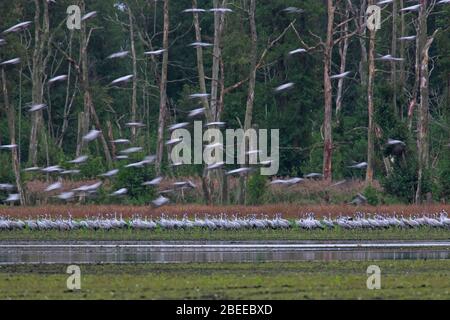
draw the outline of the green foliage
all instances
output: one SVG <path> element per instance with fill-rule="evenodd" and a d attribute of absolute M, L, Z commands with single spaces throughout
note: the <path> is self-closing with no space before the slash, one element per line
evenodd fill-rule
<path fill-rule="evenodd" d="M 150 166 L 147 166 L 142 168 L 122 168 L 114 179 L 112 186 L 112 192 L 125 187 L 129 190 L 127 196 L 124 200 L 128 204 L 147 204 L 154 199 L 155 193 L 154 188 L 144 186 L 141 184 L 154 178 L 155 178 L 154 167 Z"/>
<path fill-rule="evenodd" d="M 370 205 L 375 206 L 379 204 L 380 202 L 380 194 L 378 190 L 372 186 L 367 186 L 364 191 L 364 195 L 367 199 L 367 203 Z"/>
<path fill-rule="evenodd" d="M 449 150 L 446 150 L 437 170 L 437 180 L 435 186 L 435 197 L 439 200 L 443 200 L 447 203 L 450 199 L 450 147 Z"/>
<path fill-rule="evenodd" d="M 267 189 L 267 178 L 264 176 L 258 173 L 250 176 L 250 177 L 247 184 L 247 200 L 248 204 L 254 205 L 261 204 Z"/>
<path fill-rule="evenodd" d="M 105 166 L 103 158 L 99 157 L 95 157 L 90 159 L 86 163 L 79 166 L 80 173 L 80 177 L 86 179 L 95 179 L 97 178 L 99 174 L 104 173 L 106 170 L 106 166 Z"/>

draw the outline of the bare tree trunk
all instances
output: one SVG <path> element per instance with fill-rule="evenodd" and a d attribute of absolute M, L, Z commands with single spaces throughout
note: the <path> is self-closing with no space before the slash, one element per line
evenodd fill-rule
<path fill-rule="evenodd" d="M 361 81 L 362 86 L 365 87 L 367 83 L 367 65 L 368 61 L 366 43 L 366 29 L 365 20 L 367 5 L 367 0 L 362 0 L 360 9 L 359 14 L 359 21 L 358 25 L 359 29 L 359 36 L 361 60 L 359 66 Z"/>
<path fill-rule="evenodd" d="M 402 59 L 400 62 L 399 86 L 400 87 L 402 91 L 406 83 L 406 79 L 405 60 L 406 56 L 405 49 L 405 41 L 401 41 L 400 46 L 400 58 Z M 400 36 L 402 37 L 406 36 L 405 14 L 403 11 L 400 14 L 400 32 L 401 32 Z M 403 120 L 404 114 L 403 106 L 401 103 L 399 110 L 400 119 Z M 400 8 L 397 8 L 400 10 L 404 8 L 404 0 L 398 0 L 400 1 L 399 6 L 400 4 Z"/>
<path fill-rule="evenodd" d="M 397 56 L 397 19 L 398 15 L 397 10 L 398 12 L 397 0 L 394 0 L 392 4 L 392 26 L 391 51 L 391 55 L 395 57 Z M 396 61 L 391 61 L 391 81 L 393 88 L 393 98 L 392 96 L 393 109 L 395 117 L 399 117 L 399 113 L 397 103 L 397 92 L 398 88 L 397 79 L 397 68 Z"/>
<path fill-rule="evenodd" d="M 138 82 L 137 75 L 137 60 L 135 46 L 134 31 L 133 20 L 133 16 L 130 8 L 128 5 L 129 23 L 130 33 L 131 55 L 132 59 L 133 77 L 132 90 L 131 113 L 132 122 L 136 122 L 137 114 L 137 80 Z M 133 142 L 137 141 L 136 140 L 136 127 L 133 126 L 131 131 L 132 135 L 131 137 Z"/>
<path fill-rule="evenodd" d="M 217 110 L 218 104 L 218 98 L 219 76 L 220 67 L 221 49 L 221 43 L 222 33 L 224 25 L 224 20 L 225 14 L 216 12 L 214 14 L 214 38 L 213 57 L 211 82 L 211 100 L 210 104 L 211 112 L 213 117 L 213 121 L 218 121 L 218 114 Z M 219 7 L 219 0 L 214 0 L 214 6 L 215 8 Z M 223 0 L 220 7 L 225 7 L 227 2 L 226 0 Z"/>
<path fill-rule="evenodd" d="M 327 12 L 328 16 L 327 27 L 327 36 L 324 51 L 323 61 L 324 67 L 323 73 L 324 81 L 324 121 L 323 125 L 324 135 L 323 164 L 323 180 L 330 182 L 332 179 L 332 153 L 333 149 L 332 132 L 332 96 L 331 73 L 333 42 L 333 31 L 335 8 L 332 0 L 327 0 Z"/>
<path fill-rule="evenodd" d="M 368 142 L 367 159 L 366 182 L 367 184 L 371 184 L 373 180 L 374 151 L 375 126 L 374 119 L 374 106 L 373 95 L 375 72 L 375 60 L 374 56 L 375 46 L 375 40 L 376 30 L 369 30 L 369 41 L 368 64 L 368 77 L 367 92 L 368 114 Z M 369 4 L 373 3 L 373 0 L 369 0 Z"/>
<path fill-rule="evenodd" d="M 348 27 L 349 11 L 347 7 L 345 17 L 345 22 L 342 26 L 342 36 L 345 38 L 339 44 L 340 66 L 340 73 L 344 73 L 346 69 L 346 63 L 349 43 L 348 32 Z M 343 91 L 345 78 L 338 79 L 338 85 L 336 99 L 336 122 L 339 123 L 339 118 L 342 107 Z"/>
<path fill-rule="evenodd" d="M 419 42 L 421 44 L 420 51 L 420 101 L 418 113 L 418 134 L 417 138 L 418 156 L 418 180 L 415 201 L 417 203 L 421 203 L 424 172 L 429 169 L 429 65 L 429 50 L 434 40 L 437 30 L 434 33 L 429 39 L 427 36 L 427 20 L 428 16 L 427 9 L 427 0 L 421 0 L 420 2 L 422 5 L 419 12 L 419 28 L 418 32 Z"/>
<path fill-rule="evenodd" d="M 34 20 L 35 30 L 34 43 L 35 45 L 32 60 L 32 104 L 39 104 L 43 103 L 44 74 L 45 70 L 44 59 L 44 54 L 49 36 L 49 18 L 48 5 L 47 1 L 43 0 L 43 22 L 41 26 L 41 7 L 40 0 L 34 0 L 35 6 L 35 13 Z M 43 119 L 42 110 L 32 113 L 29 152 L 29 162 L 36 167 L 38 154 L 39 135 L 43 128 Z"/>
<path fill-rule="evenodd" d="M 163 157 L 164 147 L 164 135 L 165 123 L 167 108 L 167 97 L 166 93 L 167 85 L 168 52 L 169 38 L 169 0 L 164 0 L 164 9 L 163 7 L 164 15 L 163 40 L 163 49 L 164 49 L 161 73 L 160 90 L 160 103 L 159 114 L 158 127 L 157 148 L 156 171 L 159 175 L 161 171 L 161 166 Z"/>
<path fill-rule="evenodd" d="M 249 17 L 251 42 L 250 63 L 249 82 L 248 87 L 245 118 L 244 121 L 244 131 L 249 130 L 252 126 L 253 111 L 255 96 L 256 71 L 257 57 L 257 32 L 255 18 L 256 4 L 256 0 L 250 0 Z M 246 192 L 247 178 L 242 175 L 239 179 L 239 185 L 240 183 L 238 200 L 240 204 L 245 204 Z M 246 148 L 249 146 L 249 141 L 245 141 Z M 246 155 L 246 162 L 248 161 L 248 157 Z M 246 167 L 246 164 L 241 165 Z M 247 153 L 248 149 L 245 150 Z"/>
<path fill-rule="evenodd" d="M 199 46 L 196 48 L 197 58 L 197 67 L 199 79 L 199 84 L 201 93 L 207 93 L 205 78 L 204 64 L 203 55 L 203 48 Z M 196 42 L 202 42 L 201 30 L 198 13 L 194 12 L 193 15 L 196 38 Z M 200 100 L 202 100 L 203 107 L 207 110 L 207 114 L 210 113 L 209 109 L 209 105 L 208 98 L 204 97 Z M 197 8 L 197 0 L 192 0 L 193 8 Z M 211 119 L 211 115 L 209 114 L 208 120 Z"/>
<path fill-rule="evenodd" d="M 90 120 L 92 119 L 97 129 L 101 131 L 100 135 L 100 139 L 108 167 L 111 167 L 112 163 L 112 159 L 108 143 L 102 130 L 102 127 L 96 112 L 93 102 L 89 80 L 89 70 L 88 55 L 87 51 L 89 43 L 89 37 L 86 28 L 86 22 L 82 22 L 81 29 L 80 54 L 81 66 L 81 83 L 83 91 L 84 113 L 86 124 L 84 122 L 82 135 L 84 136 L 90 128 Z M 77 148 L 77 157 L 82 153 L 85 146 L 83 139 L 80 143 L 80 148 Z M 85 4 L 84 0 L 80 0 L 80 5 L 81 11 L 85 13 Z"/>
<path fill-rule="evenodd" d="M 10 105 L 5 73 L 4 68 L 1 68 L 2 89 L 4 98 L 5 112 L 7 115 L 8 124 L 10 139 L 10 144 L 16 144 L 15 112 L 14 108 Z M 17 189 L 20 196 L 20 204 L 25 206 L 26 202 L 24 192 L 21 181 L 20 167 L 18 151 L 18 148 L 14 148 L 11 150 L 12 160 L 12 165 L 15 176 L 16 184 Z"/>

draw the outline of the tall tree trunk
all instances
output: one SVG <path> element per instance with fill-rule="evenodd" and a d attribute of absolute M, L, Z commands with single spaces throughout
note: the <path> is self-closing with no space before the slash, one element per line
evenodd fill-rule
<path fill-rule="evenodd" d="M 210 104 L 211 112 L 213 117 L 213 121 L 219 121 L 218 112 L 218 99 L 219 77 L 220 66 L 221 50 L 221 43 L 222 33 L 224 25 L 224 20 L 225 14 L 218 12 L 214 12 L 214 36 L 213 59 L 212 67 L 211 86 L 211 100 Z M 213 4 L 215 8 L 219 7 L 219 0 L 214 0 Z M 227 2 L 226 0 L 223 0 L 220 7 L 225 7 Z"/>
<path fill-rule="evenodd" d="M 34 26 L 35 24 L 34 47 L 32 62 L 32 104 L 39 104 L 43 103 L 44 77 L 45 68 L 44 61 L 44 52 L 46 48 L 49 35 L 50 24 L 49 19 L 48 4 L 46 0 L 42 0 L 43 6 L 43 13 L 41 18 L 41 0 L 34 0 L 35 7 Z M 31 126 L 29 152 L 29 162 L 36 167 L 37 163 L 39 138 L 40 132 L 44 129 L 43 122 L 43 113 L 42 110 L 34 112 L 31 117 Z"/>
<path fill-rule="evenodd" d="M 344 38 L 339 44 L 340 66 L 340 73 L 344 73 L 346 69 L 346 63 L 349 43 L 348 32 L 348 22 L 350 10 L 346 7 L 345 22 L 342 26 L 342 35 Z M 343 93 L 344 84 L 345 78 L 338 79 L 338 86 L 336 98 L 336 122 L 339 123 L 339 118 L 342 107 Z"/>
<path fill-rule="evenodd" d="M 130 6 L 128 7 L 129 20 L 129 24 L 131 51 L 132 64 L 133 74 L 132 92 L 131 111 L 131 118 L 132 122 L 136 122 L 137 116 L 137 80 L 138 82 L 137 75 L 137 60 L 135 46 L 133 18 L 132 12 Z M 133 126 L 131 130 L 132 135 L 131 137 L 133 142 L 137 141 L 136 140 L 136 132 L 137 128 Z"/>
<path fill-rule="evenodd" d="M 406 79 L 405 60 L 406 56 L 405 49 L 405 41 L 401 41 L 400 46 L 400 58 L 402 59 L 400 62 L 399 87 L 402 91 L 406 83 Z M 402 37 L 406 36 L 405 14 L 406 13 L 402 11 L 400 14 L 400 33 L 401 31 L 400 37 Z M 400 106 L 399 111 L 400 119 L 403 120 L 404 115 L 403 104 L 403 102 Z M 400 10 L 404 8 L 404 0 L 399 0 L 399 4 L 400 8 L 397 8 Z M 403 95 L 403 93 L 400 94 Z"/>
<path fill-rule="evenodd" d="M 397 24 L 398 10 L 397 1 L 399 0 L 394 0 L 392 4 L 392 26 L 391 51 L 391 55 L 395 57 L 397 56 Z M 397 92 L 398 88 L 397 79 L 397 62 L 392 60 L 391 65 L 391 81 L 393 88 L 393 96 L 392 98 L 393 110 L 395 117 L 399 117 L 399 113 L 397 103 Z"/>
<path fill-rule="evenodd" d="M 164 147 L 164 135 L 165 123 L 167 108 L 167 96 L 166 92 L 167 88 L 167 80 L 168 58 L 169 32 L 169 0 L 164 0 L 164 9 L 163 7 L 164 15 L 163 40 L 163 47 L 164 51 L 161 71 L 160 90 L 160 101 L 159 114 L 158 127 L 157 148 L 156 171 L 159 175 L 161 171 L 161 166 L 163 157 Z"/>
<path fill-rule="evenodd" d="M 15 112 L 14 108 L 10 105 L 5 72 L 3 67 L 1 70 L 2 88 L 4 99 L 5 113 L 7 114 L 8 126 L 11 144 L 16 144 Z M 18 151 L 18 148 L 14 148 L 11 150 L 12 160 L 12 165 L 15 176 L 16 184 L 17 189 L 20 196 L 20 203 L 22 206 L 26 204 L 24 192 L 21 181 L 20 166 Z"/>
<path fill-rule="evenodd" d="M 249 16 L 250 28 L 251 45 L 250 60 L 250 65 L 249 80 L 247 96 L 246 109 L 244 124 L 244 131 L 251 129 L 252 125 L 254 103 L 255 97 L 256 69 L 257 59 L 257 33 L 255 17 L 256 5 L 256 0 L 250 0 Z M 241 176 L 239 180 L 240 180 L 239 197 L 239 203 L 244 205 L 246 197 L 246 186 L 247 182 L 245 177 Z M 246 141 L 246 146 L 249 147 L 249 141 Z M 245 167 L 245 164 L 241 165 Z M 248 157 L 245 158 L 248 160 Z M 246 148 L 246 152 L 248 151 Z"/>
<path fill-rule="evenodd" d="M 359 14 L 359 21 L 358 25 L 359 29 L 359 36 L 360 50 L 361 58 L 359 66 L 361 81 L 362 86 L 365 87 L 367 84 L 367 65 L 368 61 L 366 43 L 366 32 L 367 26 L 366 28 L 365 20 L 367 5 L 367 0 L 362 0 L 360 9 Z"/>
<path fill-rule="evenodd" d="M 203 54 L 203 48 L 200 46 L 196 48 L 197 60 L 197 67 L 199 80 L 200 92 L 205 94 L 207 91 L 205 77 L 204 65 Z M 194 12 L 193 15 L 195 31 L 196 41 L 198 42 L 202 42 L 201 29 L 199 20 L 199 16 L 197 12 Z M 202 100 L 203 107 L 207 110 L 207 117 L 209 121 L 211 118 L 211 114 L 210 114 L 208 98 L 204 97 L 200 100 Z M 197 8 L 197 0 L 192 0 L 193 8 Z"/>
<path fill-rule="evenodd" d="M 431 46 L 437 30 L 429 39 L 427 35 L 427 23 L 428 15 L 427 0 L 421 0 L 420 3 L 422 5 L 419 12 L 418 37 L 418 42 L 420 46 L 416 49 L 419 50 L 420 69 L 420 82 L 419 86 L 420 90 L 420 102 L 418 110 L 417 135 L 418 159 L 418 177 L 417 188 L 415 198 L 416 203 L 421 203 L 423 184 L 423 179 L 425 171 L 429 169 L 429 64 L 429 49 Z"/>
<path fill-rule="evenodd" d="M 366 179 L 366 183 L 371 184 L 373 180 L 374 152 L 375 125 L 374 120 L 374 106 L 373 95 L 375 72 L 375 59 L 374 55 L 375 49 L 375 40 L 376 30 L 369 30 L 369 40 L 368 63 L 368 74 L 367 93 L 368 115 L 368 137 L 367 162 Z M 373 4 L 373 0 L 369 0 L 369 5 Z"/>
<path fill-rule="evenodd" d="M 333 42 L 333 31 L 335 8 L 332 0 L 327 0 L 327 13 L 328 17 L 327 26 L 327 36 L 324 51 L 323 61 L 324 67 L 323 73 L 324 87 L 324 120 L 323 124 L 324 132 L 323 165 L 323 180 L 330 182 L 332 179 L 332 153 L 333 149 L 332 132 L 332 96 L 331 73 Z"/>
<path fill-rule="evenodd" d="M 89 38 L 86 26 L 86 20 L 81 25 L 80 55 L 81 63 L 81 84 L 83 92 L 83 97 L 85 122 L 82 127 L 82 135 L 84 136 L 90 128 L 90 121 L 93 120 L 95 127 L 101 131 L 99 136 L 103 149 L 104 154 L 108 167 L 111 167 L 112 163 L 112 159 L 108 143 L 102 130 L 101 124 L 95 109 L 92 97 L 89 79 L 89 69 L 88 54 L 87 50 L 89 45 Z M 77 157 L 84 151 L 85 144 L 82 138 L 82 140 L 77 148 Z M 80 0 L 80 7 L 83 14 L 85 11 L 85 0 Z"/>

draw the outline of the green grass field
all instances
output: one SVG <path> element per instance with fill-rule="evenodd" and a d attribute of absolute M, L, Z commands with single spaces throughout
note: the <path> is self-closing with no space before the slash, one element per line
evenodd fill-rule
<path fill-rule="evenodd" d="M 430 261 L 416 260 L 414 261 L 387 261 L 365 262 L 342 261 L 332 262 L 261 263 L 181 264 L 100 265 L 81 265 L 81 291 L 71 291 L 66 288 L 66 281 L 68 276 L 65 265 L 25 265 L 0 267 L 0 299 L 270 299 L 450 299 L 450 260 L 436 260 Z M 368 290 L 366 286 L 367 276 L 366 272 L 368 265 L 377 264 L 381 269 L 381 290 Z"/>
<path fill-rule="evenodd" d="M 211 240 L 233 241 L 256 240 L 450 240 L 450 230 L 429 228 L 411 229 L 398 229 L 394 228 L 382 230 L 348 230 L 337 228 L 330 230 L 302 230 L 296 227 L 288 230 L 240 230 L 236 231 L 224 230 L 214 230 L 214 231 L 199 229 L 183 230 L 167 230 L 157 229 L 152 231 L 140 230 L 113 230 L 109 231 L 75 230 L 67 232 L 54 230 L 44 231 L 32 231 L 28 230 L 14 231 L 4 231 L 0 232 L 0 241 L 11 240 L 106 240 Z"/>

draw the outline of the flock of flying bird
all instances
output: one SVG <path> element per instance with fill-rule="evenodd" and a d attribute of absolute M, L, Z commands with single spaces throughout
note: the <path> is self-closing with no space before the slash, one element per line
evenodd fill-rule
<path fill-rule="evenodd" d="M 270 220 L 267 215 L 250 215 L 244 218 L 234 215 L 230 220 L 225 213 L 214 217 L 205 214 L 204 218 L 199 218 L 189 219 L 187 215 L 180 219 L 162 216 L 158 219 L 143 217 L 137 214 L 128 220 L 113 215 L 90 217 L 81 220 L 60 217 L 56 219 L 46 216 L 40 218 L 23 220 L 4 217 L 0 217 L 0 231 L 23 230 L 52 230 L 67 231 L 80 229 L 89 230 L 106 230 L 121 229 L 144 230 L 154 230 L 158 228 L 162 230 L 184 229 L 229 230 L 236 230 L 257 229 L 262 230 L 299 228 L 305 230 L 311 230 L 339 228 L 348 230 L 379 229 L 397 228 L 402 229 L 433 228 L 450 229 L 450 220 L 446 212 L 443 211 L 437 214 L 428 215 L 424 214 L 407 218 L 402 216 L 382 214 L 367 214 L 358 212 L 353 216 L 341 216 L 335 219 L 328 218 L 316 219 L 313 213 L 307 213 L 301 218 L 294 220 L 282 219 L 281 214 L 277 214 Z"/>
<path fill-rule="evenodd" d="M 44 192 L 52 192 L 63 188 L 62 177 L 80 173 L 79 169 L 65 169 L 57 165 L 42 168 L 34 167 L 23 169 L 27 172 L 39 172 L 58 175 L 58 181 L 49 185 Z M 56 196 L 60 200 L 69 201 L 81 195 L 94 195 L 102 185 L 102 180 L 90 185 L 85 185 L 67 192 L 63 192 Z M 314 179 L 323 177 L 320 173 L 310 173 L 301 178 L 297 177 L 286 179 L 275 179 L 269 183 L 274 184 L 291 186 L 299 183 L 305 179 Z M 228 8 L 214 8 L 210 9 L 190 8 L 182 11 L 186 13 L 200 13 L 211 12 L 221 14 L 233 12 Z M 32 26 L 32 21 L 26 21 L 15 25 L 2 32 L 3 35 L 20 32 Z M 116 159 L 121 160 L 129 159 L 131 154 L 142 152 L 143 148 L 138 146 L 122 149 Z M 153 163 L 157 157 L 150 155 L 139 161 L 125 165 L 126 168 L 139 168 Z M 251 167 L 242 167 L 234 170 L 227 171 L 225 175 L 245 175 L 256 169 Z M 188 180 L 174 183 L 174 187 L 171 191 L 189 188 L 196 188 L 195 184 Z M 119 86 L 129 82 L 133 79 L 133 74 L 120 77 L 111 82 L 109 86 Z M 88 143 L 97 139 L 102 131 L 93 129 L 83 137 L 84 142 Z M 47 81 L 49 86 L 68 80 L 68 75 L 58 75 Z M 105 59 L 117 59 L 129 57 L 129 51 L 120 51 L 110 55 Z M 205 112 L 205 108 L 199 108 L 191 111 L 188 115 L 190 119 L 203 116 Z M 153 201 L 153 205 L 158 207 L 169 203 L 169 199 L 161 195 Z M 21 63 L 20 58 L 13 58 L 0 63 L 0 68 Z M 87 155 L 82 155 L 68 163 L 75 165 L 81 165 L 89 160 Z M 294 83 L 290 82 L 279 86 L 274 89 L 275 92 L 282 92 L 294 87 Z M 31 104 L 28 109 L 30 113 L 39 111 L 46 108 L 46 104 Z M 119 169 L 113 169 L 98 176 L 102 178 L 111 178 L 119 173 Z M 16 193 L 10 193 L 5 202 L 10 203 L 18 202 L 21 196 Z M 188 127 L 190 123 L 185 122 L 172 125 L 168 128 L 169 132 L 178 129 Z M 142 184 L 146 186 L 158 186 L 163 178 L 158 177 Z M 1 183 L 0 190 L 11 192 L 16 188 L 13 184 Z M 124 187 L 111 193 L 111 196 L 124 196 L 128 193 L 128 189 Z M 361 162 L 348 166 L 353 169 L 367 169 L 367 162 Z M 127 139 L 120 138 L 110 142 L 117 145 L 126 145 L 132 143 Z M 397 146 L 405 146 L 404 141 L 389 139 L 386 145 Z M 81 20 L 85 21 L 97 17 L 97 12 L 93 11 L 82 16 Z M 192 47 L 212 47 L 212 43 L 195 42 L 188 45 Z M 165 50 L 157 50 L 144 52 L 144 56 L 154 56 L 161 55 Z M 331 76 L 331 79 L 340 79 L 348 77 L 352 72 L 349 71 Z M 225 166 L 224 162 L 208 165 L 207 170 L 221 169 Z M 294 7 L 289 7 L 282 10 L 288 13 L 302 13 L 304 10 Z M 401 59 L 388 55 L 377 58 L 382 61 L 400 61 Z M 210 94 L 204 93 L 190 94 L 191 99 L 208 98 Z M 125 125 L 131 128 L 141 128 L 146 126 L 142 123 L 136 122 L 130 122 Z M 225 122 L 212 122 L 205 125 L 207 127 L 225 127 Z M 291 55 L 306 53 L 307 49 L 299 48 L 288 52 Z M 400 9 L 406 12 L 419 10 L 420 4 Z M 0 150 L 10 150 L 16 148 L 16 144 L 0 145 Z M 183 141 L 179 139 L 171 139 L 165 142 L 167 146 L 172 146 Z M 399 37 L 399 41 L 414 40 L 416 36 Z M 364 201 L 365 197 L 359 194 L 354 201 Z M 394 0 L 384 0 L 377 3 L 383 5 L 390 3 Z M 260 161 L 261 166 L 270 165 L 270 161 Z M 0 38 L 0 46 L 6 45 L 7 40 Z M 441 0 L 437 4 L 449 4 L 450 0 Z M 206 145 L 205 148 L 216 148 L 217 144 Z M 259 150 L 250 150 L 246 154 L 259 153 Z M 183 163 L 172 163 L 174 167 Z M 55 3 L 55 0 L 47 0 L 47 2 Z M 218 147 L 223 148 L 223 144 Z"/>

